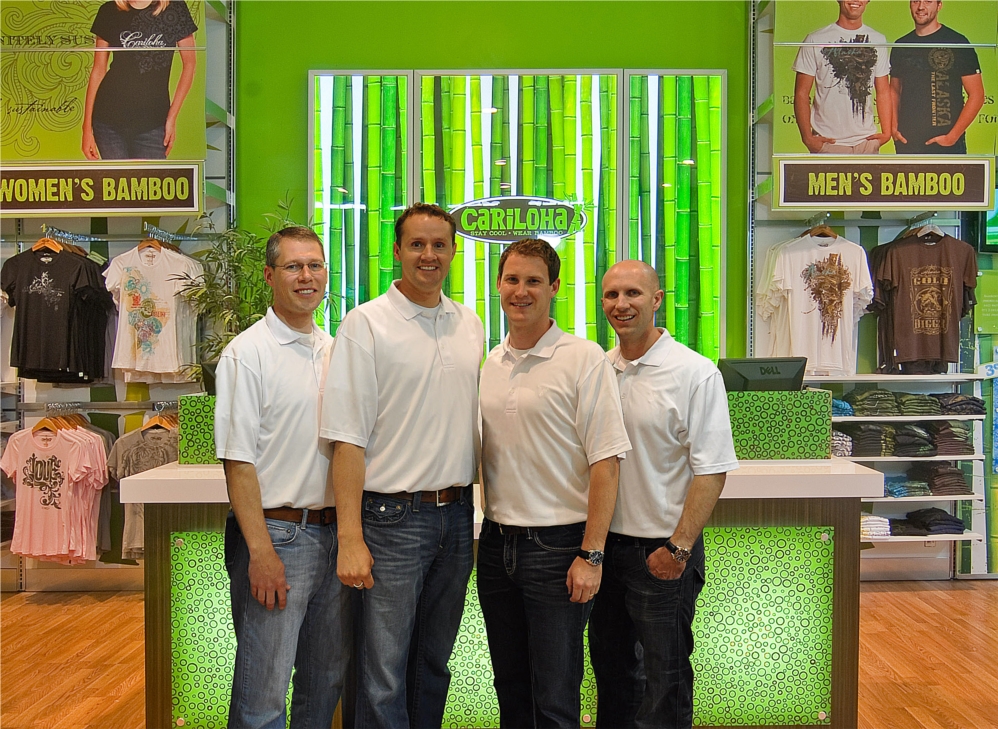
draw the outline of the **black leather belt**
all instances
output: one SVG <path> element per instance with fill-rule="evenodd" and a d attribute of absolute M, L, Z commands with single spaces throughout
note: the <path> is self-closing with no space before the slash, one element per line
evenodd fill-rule
<path fill-rule="evenodd" d="M 301 524 L 302 519 L 303 509 L 287 507 L 281 507 L 270 509 L 263 509 L 263 517 L 284 521 L 292 522 Z M 336 512 L 335 507 L 325 507 L 325 508 L 314 510 L 308 510 L 306 521 L 309 524 L 327 525 L 336 523 Z"/>

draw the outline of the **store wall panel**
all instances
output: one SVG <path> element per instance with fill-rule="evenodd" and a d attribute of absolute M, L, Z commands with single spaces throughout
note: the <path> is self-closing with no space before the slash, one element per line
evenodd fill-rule
<path fill-rule="evenodd" d="M 642 68 L 725 69 L 728 74 L 728 101 L 725 343 L 728 356 L 743 356 L 746 347 L 745 196 L 747 168 L 748 90 L 748 4 L 737 2 L 587 2 L 567 4 L 560 2 L 281 2 L 260 0 L 240 4 L 237 20 L 237 192 L 240 225 L 257 228 L 282 198 L 293 197 L 293 214 L 304 220 L 308 199 L 308 71 L 386 68 L 432 69 L 557 68 Z"/>

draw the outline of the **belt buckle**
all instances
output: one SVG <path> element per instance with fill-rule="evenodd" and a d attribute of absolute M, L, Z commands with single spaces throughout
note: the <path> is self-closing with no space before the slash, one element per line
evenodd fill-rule
<path fill-rule="evenodd" d="M 438 490 L 434 492 L 435 496 L 435 504 L 437 507 L 441 507 L 442 505 L 446 505 L 446 503 L 442 504 L 441 505 L 440 499 L 440 495 L 443 490 Z"/>

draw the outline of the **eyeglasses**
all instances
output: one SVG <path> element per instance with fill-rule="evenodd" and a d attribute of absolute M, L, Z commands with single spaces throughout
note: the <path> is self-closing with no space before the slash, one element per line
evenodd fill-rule
<path fill-rule="evenodd" d="M 326 263 L 317 261 L 304 264 L 298 262 L 294 262 L 284 265 L 274 265 L 273 268 L 282 269 L 289 274 L 296 275 L 302 272 L 303 269 L 307 267 L 310 272 L 314 275 L 320 275 L 326 271 Z"/>

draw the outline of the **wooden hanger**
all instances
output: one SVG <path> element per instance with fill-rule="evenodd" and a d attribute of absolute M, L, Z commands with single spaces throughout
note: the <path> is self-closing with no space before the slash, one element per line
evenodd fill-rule
<path fill-rule="evenodd" d="M 31 251 L 36 251 L 46 249 L 59 253 L 64 250 L 64 246 L 54 239 L 47 237 L 43 237 L 36 242 L 32 247 Z"/>
<path fill-rule="evenodd" d="M 54 433 L 64 428 L 57 424 L 53 418 L 46 417 L 42 419 L 32 427 L 32 434 L 43 430 L 47 430 Z"/>
<path fill-rule="evenodd" d="M 159 240 L 152 238 L 146 238 L 141 241 L 138 245 L 138 250 L 142 250 L 148 248 L 153 248 L 158 251 L 162 250 L 162 244 Z"/>
<path fill-rule="evenodd" d="M 828 226 L 823 224 L 811 228 L 805 233 L 813 237 L 825 237 L 834 239 L 839 236 Z"/>
<path fill-rule="evenodd" d="M 145 423 L 141 428 L 142 432 L 155 427 L 160 427 L 168 430 L 172 429 L 168 420 L 160 414 L 156 414 Z"/>

